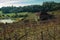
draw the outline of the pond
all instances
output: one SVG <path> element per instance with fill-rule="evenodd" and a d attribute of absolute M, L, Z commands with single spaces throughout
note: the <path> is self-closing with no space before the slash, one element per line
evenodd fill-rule
<path fill-rule="evenodd" d="M 15 22 L 15 20 L 9 19 L 0 19 L 0 23 L 11 23 Z"/>

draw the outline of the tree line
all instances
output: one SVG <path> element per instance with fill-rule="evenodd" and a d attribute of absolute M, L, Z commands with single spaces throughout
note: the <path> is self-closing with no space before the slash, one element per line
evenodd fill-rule
<path fill-rule="evenodd" d="M 41 5 L 32 5 L 21 7 L 22 6 L 18 7 L 10 6 L 12 7 L 8 6 L 10 7 L 4 7 L 0 8 L 0 10 L 4 13 L 14 13 L 27 12 L 33 12 L 46 11 L 51 11 L 56 10 L 60 10 L 60 3 L 54 2 L 43 2 L 43 4 Z"/>

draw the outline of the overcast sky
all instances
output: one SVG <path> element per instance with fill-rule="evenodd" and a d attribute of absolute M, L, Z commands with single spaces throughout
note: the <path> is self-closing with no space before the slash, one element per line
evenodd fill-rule
<path fill-rule="evenodd" d="M 60 2 L 60 0 L 0 0 L 0 7 L 7 6 L 13 6 L 11 5 L 19 7 L 17 6 L 22 6 L 33 5 L 37 5 L 35 4 L 40 5 L 44 2 L 49 1 L 51 1 Z"/>

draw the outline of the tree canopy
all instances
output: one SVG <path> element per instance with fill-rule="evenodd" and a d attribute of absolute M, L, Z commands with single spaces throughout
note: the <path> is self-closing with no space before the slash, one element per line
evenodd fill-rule
<path fill-rule="evenodd" d="M 56 10 L 60 10 L 60 3 L 52 2 L 43 2 L 43 4 L 41 5 L 32 5 L 21 7 L 22 6 L 18 7 L 13 7 L 15 6 L 8 7 L 4 7 L 0 8 L 0 10 L 4 13 L 13 13 L 26 12 L 33 12 L 46 11 L 51 11 Z"/>

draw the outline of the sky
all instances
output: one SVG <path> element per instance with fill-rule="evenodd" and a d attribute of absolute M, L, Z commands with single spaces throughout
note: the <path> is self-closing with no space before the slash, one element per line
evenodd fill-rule
<path fill-rule="evenodd" d="M 43 2 L 50 1 L 60 2 L 60 0 L 0 0 L 0 8 L 4 6 L 4 7 L 8 6 L 12 6 L 12 5 L 17 7 L 22 6 L 33 5 L 42 5 Z"/>

